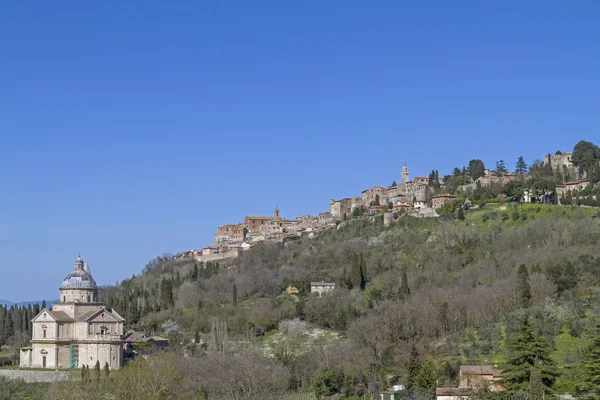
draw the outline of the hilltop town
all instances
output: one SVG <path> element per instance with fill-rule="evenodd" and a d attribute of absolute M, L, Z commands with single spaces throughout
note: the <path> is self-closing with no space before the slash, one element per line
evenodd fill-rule
<path fill-rule="evenodd" d="M 376 186 L 365 190 L 358 196 L 329 200 L 329 211 L 324 211 L 316 216 L 304 215 L 290 219 L 282 217 L 277 206 L 272 216 L 246 216 L 243 222 L 218 226 L 213 244 L 198 250 L 189 250 L 177 254 L 174 258 L 193 258 L 200 262 L 210 262 L 234 257 L 263 241 L 282 242 L 288 239 L 303 237 L 311 238 L 325 230 L 336 228 L 340 223 L 350 219 L 381 216 L 386 227 L 403 215 L 418 217 L 438 217 L 443 206 L 449 202 L 459 201 L 458 208 L 473 206 L 473 200 L 484 191 L 501 199 L 507 195 L 522 203 L 572 204 L 574 196 L 579 197 L 583 190 L 591 186 L 584 169 L 576 166 L 573 160 L 574 152 L 558 152 L 554 154 L 545 154 L 542 161 L 535 161 L 528 166 L 520 156 L 513 172 L 507 169 L 503 160 L 498 161 L 494 170 L 485 167 L 481 160 L 470 160 L 469 167 L 455 168 L 452 174 L 441 177 L 436 169 L 428 177 L 420 176 L 411 179 L 408 165 L 401 166 L 400 183 L 394 182 L 388 187 Z M 589 194 L 595 202 L 597 196 Z"/>

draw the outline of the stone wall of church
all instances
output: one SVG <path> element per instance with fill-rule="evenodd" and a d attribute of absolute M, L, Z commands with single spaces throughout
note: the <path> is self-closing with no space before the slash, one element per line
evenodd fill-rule
<path fill-rule="evenodd" d="M 98 361 L 102 369 L 107 362 L 111 369 L 119 369 L 123 361 L 122 359 L 123 349 L 121 344 L 103 343 L 96 343 L 92 344 L 79 344 L 79 366 L 87 365 L 89 367 L 94 367 Z"/>
<path fill-rule="evenodd" d="M 60 302 L 65 303 L 73 302 L 84 303 L 88 303 L 97 301 L 97 290 L 85 289 L 61 289 L 60 294 Z"/>
<path fill-rule="evenodd" d="M 45 344 L 33 343 L 32 347 L 31 368 L 44 368 L 44 356 L 46 360 L 45 368 L 57 368 L 56 359 L 57 354 L 56 349 L 53 344 Z"/>

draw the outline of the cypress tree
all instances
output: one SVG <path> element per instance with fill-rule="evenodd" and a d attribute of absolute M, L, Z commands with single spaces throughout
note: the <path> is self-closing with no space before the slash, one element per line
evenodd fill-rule
<path fill-rule="evenodd" d="M 352 286 L 352 288 L 360 288 L 362 280 L 362 276 L 360 268 L 359 257 L 355 254 L 352 255 L 351 264 L 350 279 Z"/>
<path fill-rule="evenodd" d="M 411 349 L 409 359 L 406 366 L 407 372 L 407 382 L 406 389 L 412 389 L 415 383 L 415 379 L 421 366 L 419 359 L 419 353 L 417 347 L 413 342 Z"/>
<path fill-rule="evenodd" d="M 110 370 L 108 362 L 106 362 L 104 366 L 104 374 L 105 378 L 108 378 L 110 374 Z"/>
<path fill-rule="evenodd" d="M 464 214 L 463 207 L 459 207 L 457 215 L 457 218 L 462 221 L 465 220 L 465 216 Z"/>
<path fill-rule="evenodd" d="M 551 389 L 558 375 L 555 362 L 550 358 L 551 348 L 547 341 L 536 334 L 531 326 L 528 314 L 520 319 L 517 334 L 507 345 L 508 354 L 506 362 L 506 367 L 502 381 L 505 388 L 511 393 L 524 392 L 528 390 L 528 386 L 530 381 L 532 368 L 536 366 L 539 370 L 544 388 L 546 393 L 551 393 Z"/>
<path fill-rule="evenodd" d="M 531 304 L 531 297 L 532 299 L 531 289 L 529 281 L 529 274 L 526 265 L 520 264 L 518 271 L 518 275 L 517 286 L 519 297 L 519 306 L 522 308 L 528 308 Z"/>
<path fill-rule="evenodd" d="M 234 283 L 233 288 L 233 303 L 234 307 L 237 307 L 237 287 Z"/>
<path fill-rule="evenodd" d="M 46 306 L 46 302 L 47 301 L 43 300 L 41 305 L 41 309 L 43 309 L 47 308 Z"/>
<path fill-rule="evenodd" d="M 402 273 L 401 281 L 401 285 L 399 289 L 399 297 L 402 301 L 403 300 L 407 299 L 410 295 L 410 290 L 408 284 L 407 272 L 406 268 L 403 268 Z"/>

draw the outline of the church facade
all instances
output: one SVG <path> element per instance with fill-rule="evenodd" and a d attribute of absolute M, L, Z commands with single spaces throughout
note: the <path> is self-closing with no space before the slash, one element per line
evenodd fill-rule
<path fill-rule="evenodd" d="M 75 268 L 64 280 L 60 288 L 60 298 L 58 303 L 54 303 L 51 309 L 45 308 L 32 320 L 32 337 L 31 346 L 22 348 L 20 354 L 20 366 L 30 368 L 45 368 L 52 369 L 94 367 L 98 361 L 102 368 L 108 363 L 110 369 L 119 369 L 123 364 L 123 337 L 125 320 L 115 311 L 98 302 L 98 289 L 87 263 L 79 256 L 75 262 Z"/>

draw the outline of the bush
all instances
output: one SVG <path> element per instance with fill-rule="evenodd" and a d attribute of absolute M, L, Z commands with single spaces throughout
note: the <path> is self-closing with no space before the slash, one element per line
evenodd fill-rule
<path fill-rule="evenodd" d="M 490 215 L 486 213 L 486 215 L 485 213 L 482 217 L 482 219 L 484 222 L 489 220 L 490 219 Z"/>
<path fill-rule="evenodd" d="M 502 221 L 505 221 L 509 219 L 509 215 L 507 213 L 503 213 L 502 216 Z"/>
<path fill-rule="evenodd" d="M 517 221 L 518 220 L 520 216 L 518 211 L 514 210 L 516 211 L 513 211 L 512 215 L 512 219 L 513 221 Z"/>

